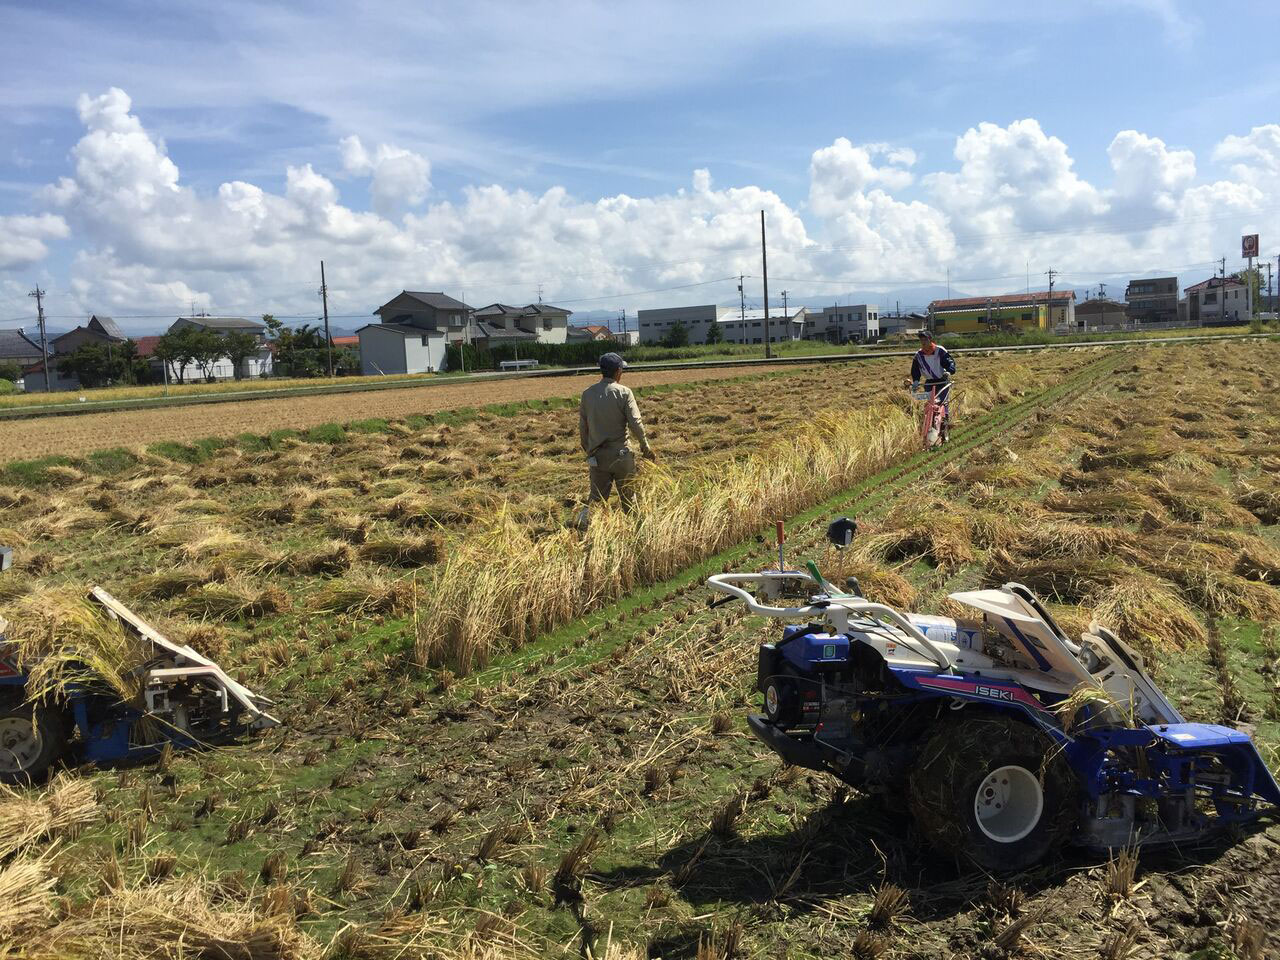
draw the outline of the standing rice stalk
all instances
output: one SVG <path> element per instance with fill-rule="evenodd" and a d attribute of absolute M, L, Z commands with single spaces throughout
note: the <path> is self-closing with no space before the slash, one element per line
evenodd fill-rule
<path fill-rule="evenodd" d="M 517 648 L 533 637 L 610 602 L 638 586 L 658 582 L 700 560 L 750 536 L 770 518 L 793 515 L 875 473 L 910 451 L 916 443 L 914 423 L 902 412 L 885 408 L 850 415 L 819 417 L 787 439 L 744 459 L 679 476 L 661 467 L 648 470 L 640 480 L 633 514 L 597 509 L 585 534 L 566 529 L 538 539 L 505 508 L 488 528 L 458 544 L 425 585 L 434 605 L 419 622 L 416 641 L 417 660 L 428 665 L 448 665 L 465 673 L 483 666 L 500 650 Z"/>

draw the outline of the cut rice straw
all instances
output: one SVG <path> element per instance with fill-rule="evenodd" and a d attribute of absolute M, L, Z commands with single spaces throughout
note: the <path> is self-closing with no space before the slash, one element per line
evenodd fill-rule
<path fill-rule="evenodd" d="M 73 833 L 83 826 L 99 821 L 101 814 L 91 782 L 63 773 L 50 786 L 35 797 L 29 792 L 0 787 L 0 861 L 42 840 L 64 833 Z"/>

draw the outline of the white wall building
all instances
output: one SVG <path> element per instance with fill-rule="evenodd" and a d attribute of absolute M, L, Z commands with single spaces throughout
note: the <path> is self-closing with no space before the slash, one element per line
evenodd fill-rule
<path fill-rule="evenodd" d="M 639 339 L 640 344 L 658 344 L 678 322 L 687 329 L 690 344 L 705 344 L 712 324 L 719 326 L 723 342 L 739 344 L 763 344 L 765 340 L 765 315 L 762 309 L 745 310 L 713 304 L 643 310 L 638 311 Z M 806 307 L 793 307 L 786 310 L 770 307 L 768 341 L 777 342 L 802 339 L 805 328 Z"/>
<path fill-rule="evenodd" d="M 866 342 L 880 337 L 879 307 L 871 304 L 825 307 L 821 312 L 810 311 L 806 317 L 804 339 L 826 340 L 833 343 Z"/>
<path fill-rule="evenodd" d="M 390 323 L 368 324 L 359 330 L 361 369 L 363 375 L 411 374 L 441 372 L 446 368 L 447 329 L 430 329 L 406 324 Z"/>

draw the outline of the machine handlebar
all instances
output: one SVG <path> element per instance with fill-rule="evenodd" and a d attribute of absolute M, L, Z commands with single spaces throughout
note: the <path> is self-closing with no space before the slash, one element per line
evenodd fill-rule
<path fill-rule="evenodd" d="M 816 616 L 823 617 L 834 607 L 852 614 L 859 614 L 877 620 L 889 622 L 903 632 L 910 644 L 944 670 L 950 671 L 952 667 L 951 659 L 900 612 L 889 606 L 854 597 L 821 598 L 804 606 L 794 607 L 779 607 L 760 603 L 752 593 L 737 584 L 742 583 L 759 583 L 797 580 L 819 585 L 812 575 L 802 571 L 781 571 L 764 573 L 727 573 L 714 575 L 707 579 L 711 589 L 730 595 L 725 599 L 741 599 L 755 614 L 781 619 L 805 619 Z"/>

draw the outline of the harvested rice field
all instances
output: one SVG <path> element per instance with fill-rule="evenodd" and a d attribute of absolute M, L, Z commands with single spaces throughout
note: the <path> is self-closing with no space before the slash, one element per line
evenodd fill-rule
<path fill-rule="evenodd" d="M 748 734 L 741 718 L 755 706 L 755 647 L 773 628 L 733 606 L 707 610 L 706 573 L 769 566 L 772 546 L 756 535 L 775 517 L 792 517 L 792 557 L 812 557 L 831 579 L 856 573 L 871 598 L 928 613 L 948 612 L 948 592 L 1018 579 L 1038 591 L 1071 634 L 1102 618 L 1140 652 L 1188 719 L 1248 726 L 1274 770 L 1280 730 L 1280 420 L 1274 406 L 1280 343 L 1068 352 L 1018 360 L 965 358 L 954 450 L 923 461 L 891 367 L 802 371 L 641 396 L 663 463 L 644 477 L 636 517 L 601 510 L 584 538 L 564 528 L 583 494 L 571 406 L 492 411 L 444 421 L 409 419 L 322 435 L 291 435 L 11 471 L 0 494 L 0 541 L 17 543 L 15 570 L 0 577 L 0 612 L 17 623 L 95 581 L 278 701 L 283 727 L 235 747 L 167 755 L 149 766 L 63 773 L 50 787 L 0 795 L 0 890 L 22 891 L 0 915 L 0 957 L 294 957 L 587 958 L 958 957 L 1257 958 L 1279 951 L 1280 828 L 1264 824 L 1205 848 L 1109 859 L 1073 852 L 1017 876 L 981 876 L 920 846 L 904 810 L 780 762 Z M 837 555 L 820 536 L 830 515 L 857 509 L 861 530 L 851 549 Z"/>
<path fill-rule="evenodd" d="M 446 381 L 439 384 L 354 393 L 323 394 L 283 399 L 252 399 L 188 405 L 152 410 L 124 410 L 23 420 L 0 420 L 0 463 L 43 456 L 78 456 L 87 450 L 188 442 L 212 437 L 231 438 L 244 433 L 260 434 L 283 430 L 307 430 L 322 425 L 360 420 L 400 419 L 497 404 L 560 401 L 578 396 L 595 377 L 516 378 L 502 381 Z M 733 368 L 695 370 L 639 372 L 629 375 L 626 382 L 635 388 L 740 378 L 743 372 Z M 756 367 L 759 372 L 795 370 L 794 365 Z"/>

